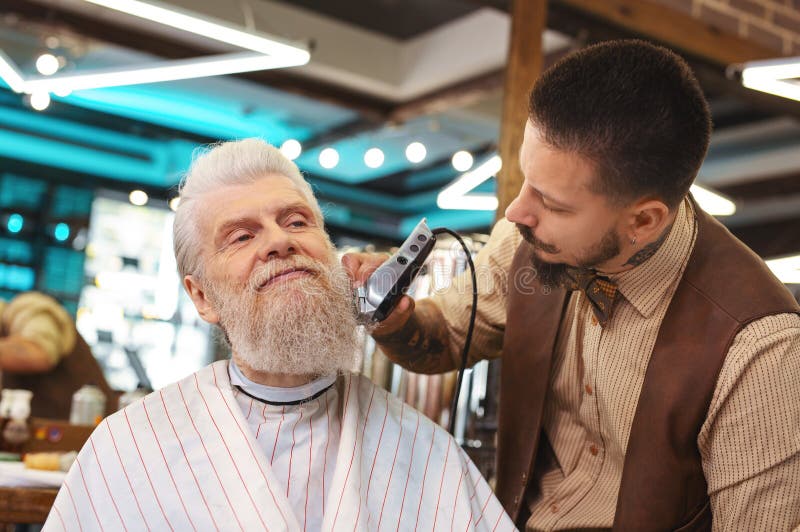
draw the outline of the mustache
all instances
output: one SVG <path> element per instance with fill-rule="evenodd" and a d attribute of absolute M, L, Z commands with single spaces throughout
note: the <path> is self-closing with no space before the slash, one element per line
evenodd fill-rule
<path fill-rule="evenodd" d="M 295 271 L 305 271 L 317 276 L 328 270 L 325 264 L 305 256 L 299 255 L 295 255 L 285 259 L 276 259 L 268 262 L 254 271 L 249 280 L 248 284 L 250 289 L 256 291 L 260 289 L 272 279 L 284 273 Z"/>
<path fill-rule="evenodd" d="M 546 243 L 535 237 L 531 229 L 524 224 L 515 224 L 523 239 L 535 248 L 550 254 L 556 254 L 560 252 L 559 248 L 554 245 Z"/>

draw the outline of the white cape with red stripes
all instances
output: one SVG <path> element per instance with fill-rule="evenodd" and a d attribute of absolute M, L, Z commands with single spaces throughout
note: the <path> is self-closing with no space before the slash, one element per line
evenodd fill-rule
<path fill-rule="evenodd" d="M 301 530 L 299 523 L 233 396 L 226 361 L 212 364 L 189 377 L 152 394 L 104 420 L 93 433 L 68 474 L 45 525 L 45 530 Z M 323 530 L 514 530 L 512 523 L 471 461 L 443 429 L 362 377 L 351 373 L 338 379 L 342 428 L 334 476 L 325 502 Z"/>

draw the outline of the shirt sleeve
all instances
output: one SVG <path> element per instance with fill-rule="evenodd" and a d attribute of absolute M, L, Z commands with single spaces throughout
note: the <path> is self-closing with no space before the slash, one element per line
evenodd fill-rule
<path fill-rule="evenodd" d="M 707 417 L 698 438 L 714 516 L 714 530 L 790 530 L 800 525 L 800 389 L 800 316 L 793 314 L 781 314 L 760 319 L 745 327 L 734 340 L 720 374 Z"/>
<path fill-rule="evenodd" d="M 482 359 L 498 358 L 502 350 L 503 337 L 505 328 L 509 270 L 516 250 L 522 238 L 513 223 L 503 218 L 497 222 L 486 245 L 479 251 L 474 260 L 478 290 L 478 303 L 474 330 L 469 355 L 469 366 Z M 450 351 L 459 364 L 467 331 L 472 303 L 472 282 L 468 269 L 453 280 L 452 284 L 442 292 L 434 294 L 430 299 L 442 311 L 447 327 L 450 344 Z"/>
<path fill-rule="evenodd" d="M 66 311 L 55 299 L 40 293 L 29 292 L 17 296 L 8 304 L 3 309 L 0 319 L 4 333 L 9 336 L 17 336 L 36 342 L 48 355 L 54 365 L 73 350 L 76 340 L 76 330 L 72 319 Z"/>

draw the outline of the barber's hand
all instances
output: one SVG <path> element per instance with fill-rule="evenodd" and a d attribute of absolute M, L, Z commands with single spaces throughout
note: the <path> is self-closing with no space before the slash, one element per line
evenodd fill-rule
<path fill-rule="evenodd" d="M 385 253 L 348 253 L 342 256 L 342 264 L 351 279 L 353 287 L 362 286 L 370 275 L 391 256 Z M 414 312 L 414 300 L 408 296 L 403 296 L 393 311 L 387 317 L 373 332 L 373 336 L 378 337 L 390 334 L 402 328 Z"/>
<path fill-rule="evenodd" d="M 390 255 L 386 253 L 346 253 L 341 260 L 343 266 L 351 279 L 353 288 L 358 287 L 363 285 L 371 274 L 380 266 L 390 258 Z"/>

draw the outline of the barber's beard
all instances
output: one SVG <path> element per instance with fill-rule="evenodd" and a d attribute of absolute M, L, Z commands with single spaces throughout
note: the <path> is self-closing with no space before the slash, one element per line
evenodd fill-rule
<path fill-rule="evenodd" d="M 607 231 L 599 242 L 590 248 L 576 266 L 569 265 L 564 263 L 555 263 L 542 260 L 536 253 L 532 254 L 531 263 L 535 270 L 539 281 L 543 286 L 560 287 L 570 286 L 572 282 L 567 270 L 576 268 L 581 269 L 593 269 L 620 254 L 621 248 L 619 235 L 612 228 Z M 529 227 L 516 223 L 518 229 L 524 240 L 536 249 L 548 253 L 555 254 L 560 252 L 559 248 L 552 244 L 545 243 L 536 238 Z"/>
<path fill-rule="evenodd" d="M 273 260 L 254 272 L 247 286 L 237 290 L 229 285 L 206 287 L 210 298 L 218 310 L 221 327 L 231 345 L 236 361 L 256 371 L 283 375 L 328 375 L 353 369 L 357 358 L 358 339 L 357 318 L 349 277 L 343 267 L 333 257 L 328 265 L 300 255 L 284 260 Z M 260 290 L 265 280 L 289 267 L 306 269 L 313 272 L 309 275 L 285 281 L 278 281 Z"/>

